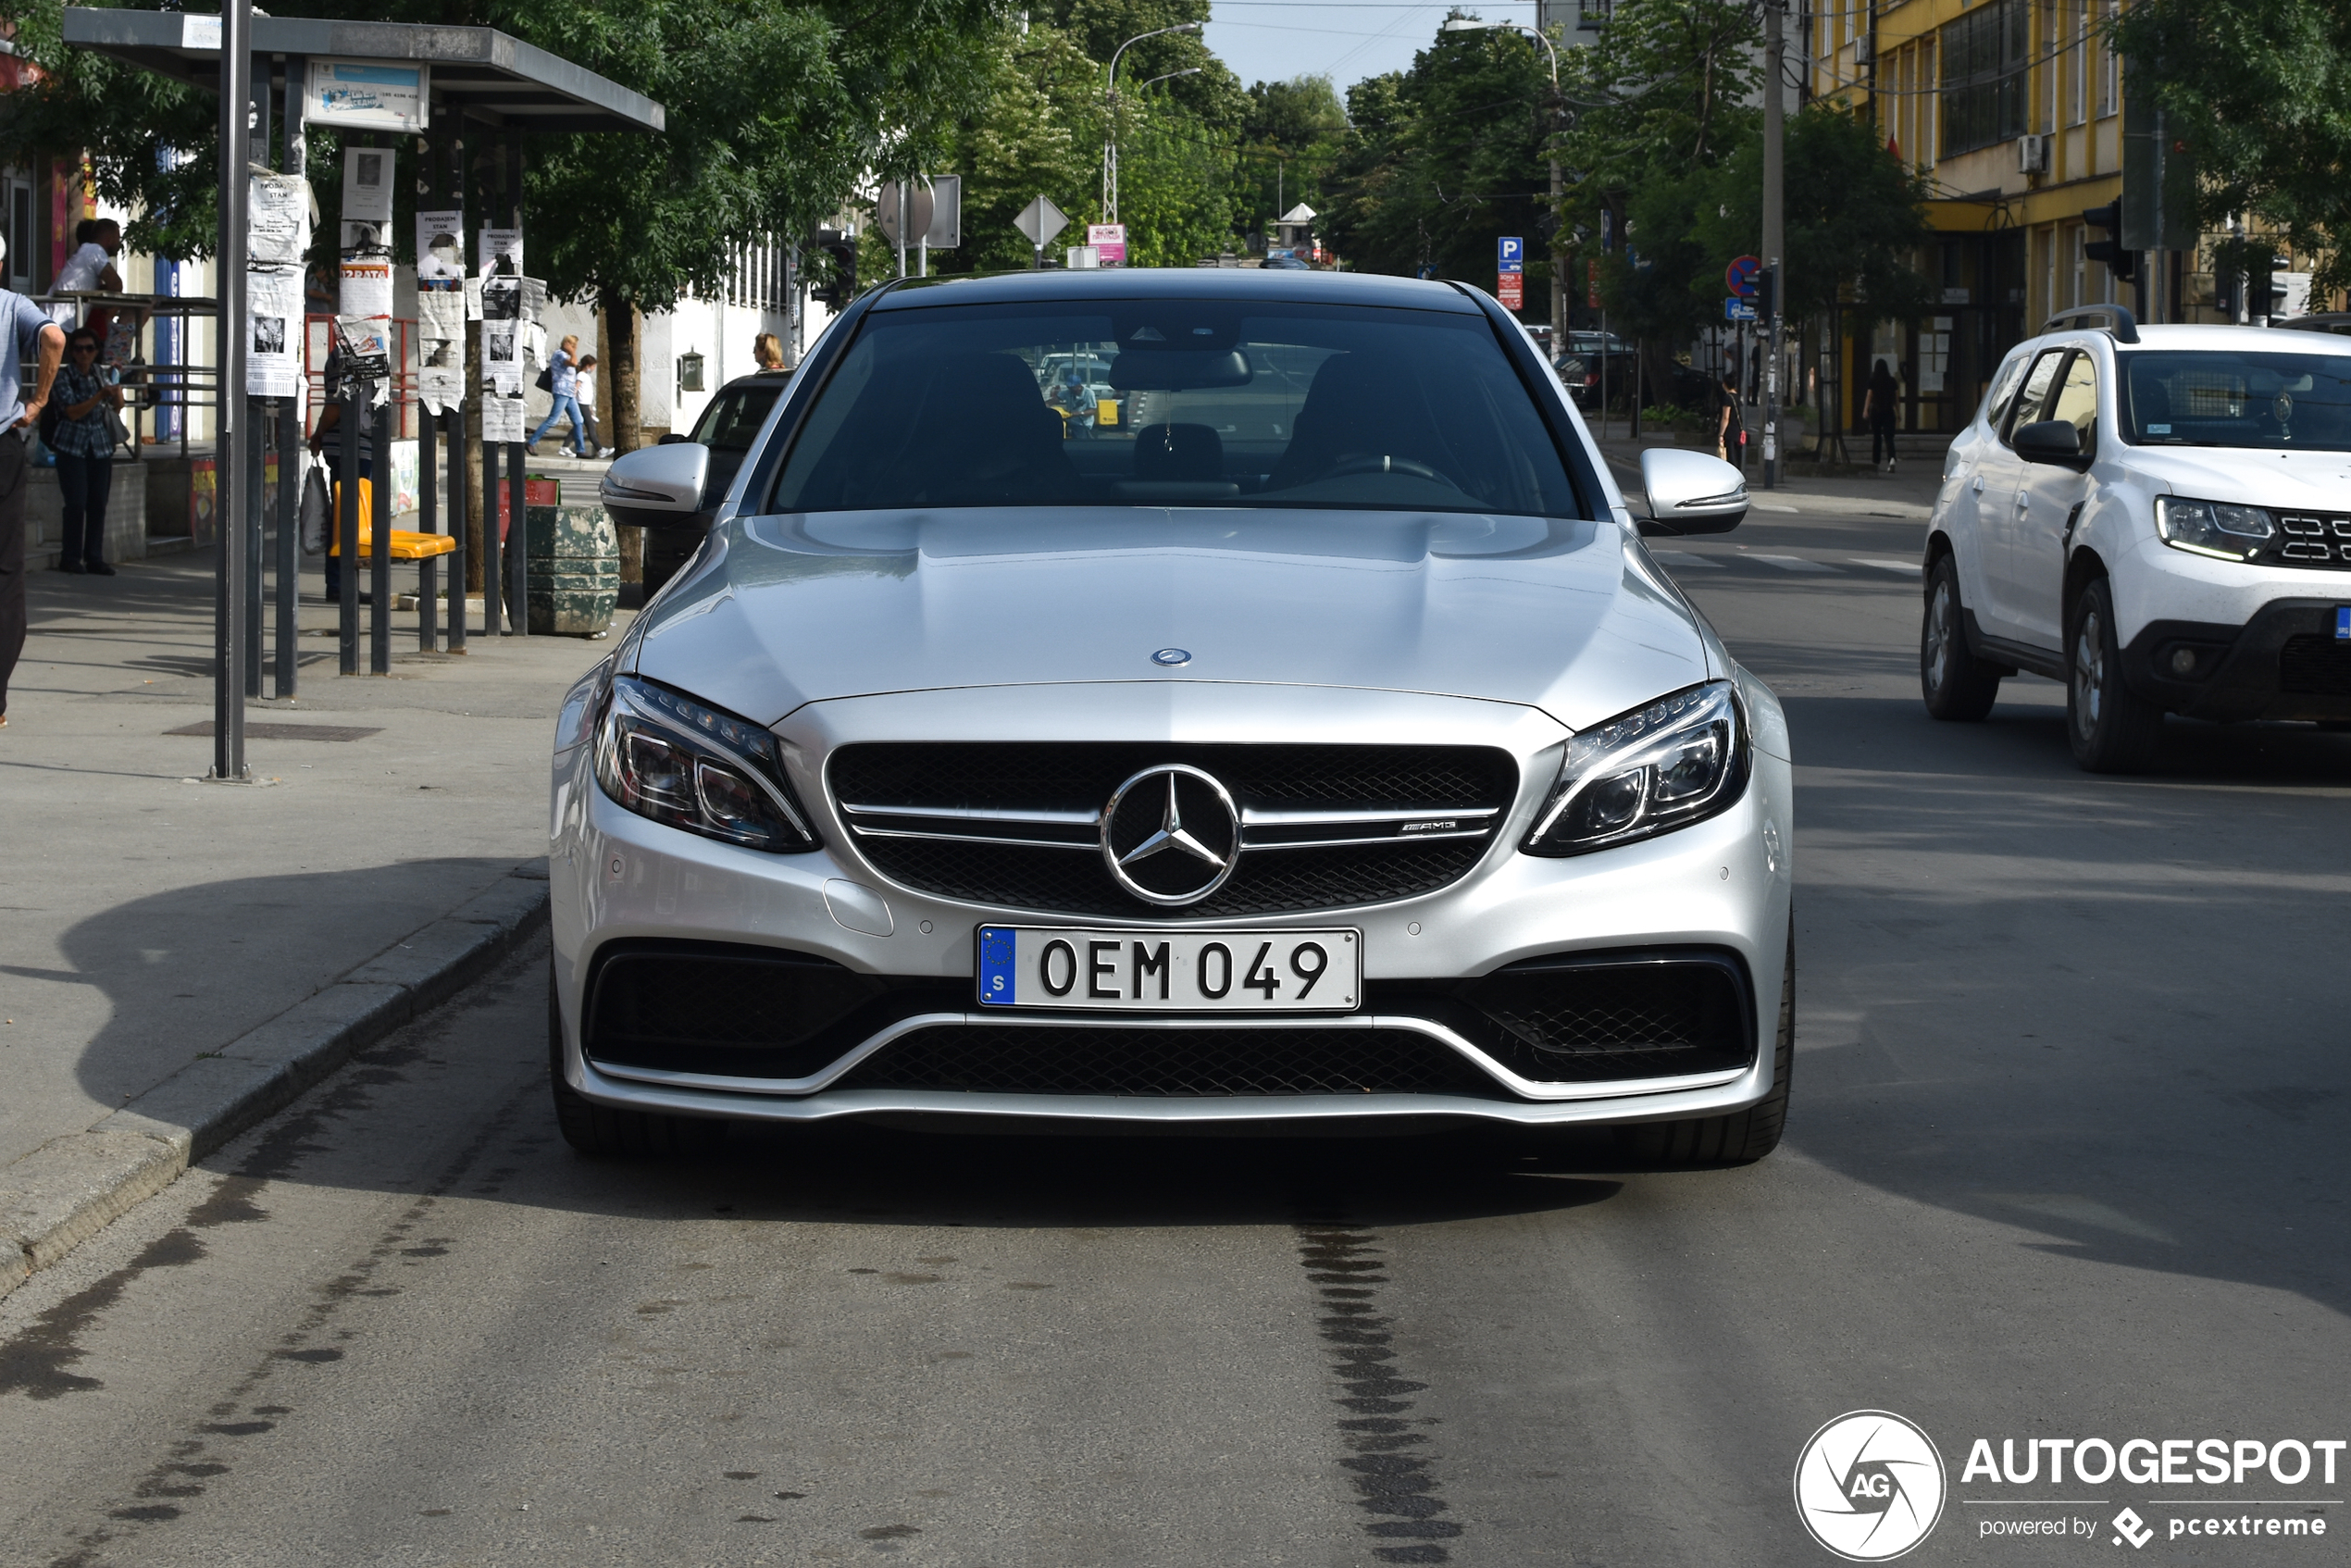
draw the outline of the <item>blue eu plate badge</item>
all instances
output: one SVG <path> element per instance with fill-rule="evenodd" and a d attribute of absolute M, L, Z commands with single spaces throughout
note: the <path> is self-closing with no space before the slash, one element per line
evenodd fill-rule
<path fill-rule="evenodd" d="M 2337 641 L 2351 641 L 2351 605 L 2337 606 L 2335 620 L 2334 636 Z"/>
<path fill-rule="evenodd" d="M 979 930 L 979 1001 L 982 1005 L 1011 1006 L 1015 1004 L 1015 964 L 1017 950 L 1016 934 L 1012 928 L 983 927 Z"/>

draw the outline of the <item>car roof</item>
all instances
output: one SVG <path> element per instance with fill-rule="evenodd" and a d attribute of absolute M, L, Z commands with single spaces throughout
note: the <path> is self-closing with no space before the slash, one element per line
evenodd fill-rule
<path fill-rule="evenodd" d="M 2142 324 L 2137 327 L 2139 341 L 2136 344 L 2115 343 L 2118 351 L 2154 349 L 2246 353 L 2310 353 L 2351 355 L 2351 341 L 2332 334 L 2307 332 L 2282 339 L 2275 329 L 2236 325 Z M 2041 334 L 2021 346 L 2035 348 L 2113 339 L 2103 328 L 2075 328 Z"/>
<path fill-rule="evenodd" d="M 1481 307 L 1455 286 L 1446 282 L 1367 274 L 1249 268 L 1138 268 L 991 273 L 898 280 L 887 285 L 870 307 L 876 311 L 997 303 L 1069 303 L 1126 299 L 1169 299 L 1387 306 L 1479 315 Z"/>

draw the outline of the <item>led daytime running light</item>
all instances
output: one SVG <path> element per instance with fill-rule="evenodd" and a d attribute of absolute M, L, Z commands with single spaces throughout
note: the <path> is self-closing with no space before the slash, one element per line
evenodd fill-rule
<path fill-rule="evenodd" d="M 598 738 L 596 776 L 607 795 L 628 810 L 660 823 L 732 843 L 778 852 L 801 852 L 816 848 L 815 837 L 781 778 L 777 745 L 767 730 L 633 677 L 616 677 Z"/>
<path fill-rule="evenodd" d="M 1524 847 L 1528 852 L 1549 855 L 1578 854 L 1667 832 L 1715 815 L 1740 798 L 1748 770 L 1748 738 L 1733 686 L 1722 680 L 1692 687 L 1575 735 L 1565 749 L 1559 782 Z"/>

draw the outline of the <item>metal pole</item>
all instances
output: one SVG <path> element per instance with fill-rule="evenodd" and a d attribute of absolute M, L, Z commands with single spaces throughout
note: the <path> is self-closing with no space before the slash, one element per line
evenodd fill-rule
<path fill-rule="evenodd" d="M 484 374 L 486 359 L 471 367 L 479 386 L 483 414 L 481 455 L 484 512 L 482 516 L 484 603 L 483 633 L 490 638 L 503 635 L 504 571 L 500 475 L 507 444 L 489 441 L 489 400 L 498 394 Z M 484 224 L 495 223 L 505 167 L 499 142 L 493 139 L 481 170 Z M 490 257 L 477 257 L 477 269 L 486 271 Z M 486 357 L 486 330 L 480 334 Z"/>
<path fill-rule="evenodd" d="M 435 418 L 424 408 L 419 389 L 417 431 L 420 515 L 419 530 L 428 534 L 439 533 L 438 485 L 435 468 Z M 419 564 L 418 631 L 420 652 L 437 652 L 438 637 L 439 558 L 427 555 Z M 419 139 L 417 145 L 422 200 L 438 207 L 442 168 L 429 139 Z"/>
<path fill-rule="evenodd" d="M 1779 410 L 1784 281 L 1784 136 L 1785 84 L 1782 0 L 1765 0 L 1765 79 L 1762 190 L 1762 259 L 1773 279 L 1770 319 L 1765 325 L 1766 349 L 1762 443 L 1763 488 L 1776 489 L 1779 477 L 1777 415 Z"/>
<path fill-rule="evenodd" d="M 244 513 L 238 521 L 244 533 L 242 618 L 243 692 L 249 700 L 263 696 L 264 509 L 266 472 L 265 451 L 266 413 L 269 400 L 251 396 L 243 400 L 246 416 Z"/>
<path fill-rule="evenodd" d="M 526 501 L 526 445 L 518 442 L 508 445 L 509 536 L 505 557 L 509 576 L 507 593 L 509 634 L 519 638 L 528 634 L 527 591 L 528 548 Z M 524 156 L 519 131 L 510 132 L 506 141 L 510 226 L 520 231 L 524 227 Z"/>
<path fill-rule="evenodd" d="M 450 461 L 449 508 L 451 535 L 455 544 L 451 554 L 448 650 L 451 653 L 466 653 L 467 609 L 466 563 L 468 545 L 467 490 L 464 472 L 466 442 L 465 414 L 462 401 L 443 416 L 448 427 Z"/>
<path fill-rule="evenodd" d="M 251 0 L 223 0 L 218 104 L 218 375 L 216 399 L 215 516 L 218 545 L 216 571 L 216 645 L 214 779 L 244 782 L 251 778 L 244 753 L 244 663 L 245 446 L 252 437 L 245 417 L 247 168 L 236 155 L 246 146 L 251 93 Z"/>
<path fill-rule="evenodd" d="M 369 620 L 369 674 L 388 677 L 391 661 L 391 565 L 392 522 L 391 486 L 392 405 L 389 401 L 372 411 L 374 466 L 371 500 L 369 572 L 371 600 Z"/>
<path fill-rule="evenodd" d="M 275 696 L 281 701 L 295 697 L 298 682 L 300 555 L 298 515 L 305 452 L 304 417 L 305 399 L 299 389 L 293 398 L 280 400 L 278 445 L 280 462 L 275 595 L 276 623 Z M 282 169 L 291 175 L 306 173 L 306 147 L 302 104 L 307 57 L 286 57 L 282 131 Z M 298 366 L 306 357 L 307 322 L 299 324 L 305 346 L 295 356 Z"/>
<path fill-rule="evenodd" d="M 358 675 L 358 594 L 360 579 L 358 557 L 359 466 L 361 402 L 357 382 L 347 374 L 337 396 L 339 454 L 337 482 L 337 549 L 340 559 L 340 597 L 338 608 L 339 675 Z"/>

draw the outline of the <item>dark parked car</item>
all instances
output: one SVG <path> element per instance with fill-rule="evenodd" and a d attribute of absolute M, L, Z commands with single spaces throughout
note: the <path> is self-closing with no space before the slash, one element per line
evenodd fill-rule
<path fill-rule="evenodd" d="M 700 546 L 719 500 L 723 498 L 783 389 L 790 382 L 790 371 L 759 371 L 727 383 L 713 399 L 690 432 L 664 435 L 658 444 L 699 443 L 711 449 L 703 504 L 696 525 L 645 530 L 642 593 L 648 599 L 689 561 Z"/>

